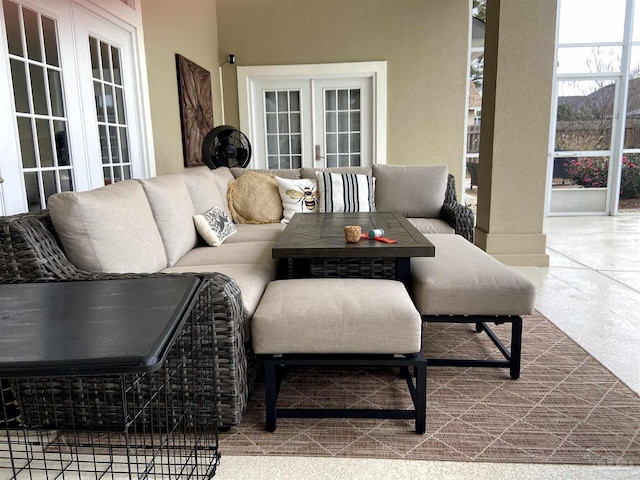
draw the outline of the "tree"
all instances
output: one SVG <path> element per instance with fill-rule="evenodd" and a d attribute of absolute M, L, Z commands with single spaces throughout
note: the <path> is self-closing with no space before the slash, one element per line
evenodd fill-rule
<path fill-rule="evenodd" d="M 470 69 L 470 75 L 472 80 L 480 92 L 482 92 L 483 82 L 484 60 L 484 53 L 481 56 L 471 62 Z M 473 0 L 472 15 L 476 18 L 485 22 L 486 20 L 486 0 Z"/>

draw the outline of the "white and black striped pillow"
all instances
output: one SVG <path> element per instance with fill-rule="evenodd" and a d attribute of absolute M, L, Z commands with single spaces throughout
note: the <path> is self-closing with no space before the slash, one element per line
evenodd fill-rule
<path fill-rule="evenodd" d="M 316 172 L 319 193 L 320 197 L 319 206 L 319 212 L 375 212 L 375 206 L 374 193 L 375 187 L 375 178 L 369 175 L 359 174 L 343 174 L 324 172 Z"/>

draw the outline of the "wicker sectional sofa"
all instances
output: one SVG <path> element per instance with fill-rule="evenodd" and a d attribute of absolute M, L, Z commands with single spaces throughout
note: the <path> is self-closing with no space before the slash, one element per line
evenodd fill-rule
<path fill-rule="evenodd" d="M 215 385 L 211 393 L 215 396 L 220 423 L 227 426 L 239 424 L 258 372 L 249 337 L 249 323 L 266 287 L 277 276 L 277 265 L 271 255 L 271 247 L 286 225 L 280 223 L 235 225 L 238 231 L 218 247 L 208 247 L 198 236 L 191 218 L 216 206 L 230 214 L 227 196 L 229 182 L 244 174 L 246 170 L 222 168 L 214 170 L 199 166 L 178 174 L 163 175 L 147 180 L 129 180 L 86 192 L 66 192 L 52 196 L 49 201 L 49 210 L 0 218 L 0 282 L 64 281 L 127 278 L 153 275 L 194 274 L 203 277 L 207 285 L 206 291 L 213 305 L 211 317 L 199 321 L 214 322 L 217 345 L 211 351 L 215 358 Z M 444 167 L 382 165 L 364 168 L 329 169 L 338 173 L 367 173 L 376 178 L 375 200 L 378 211 L 400 211 L 424 233 L 457 233 L 472 242 L 474 224 L 472 211 L 457 203 L 454 180 Z M 293 169 L 261 172 L 289 178 L 314 178 L 316 169 Z"/>

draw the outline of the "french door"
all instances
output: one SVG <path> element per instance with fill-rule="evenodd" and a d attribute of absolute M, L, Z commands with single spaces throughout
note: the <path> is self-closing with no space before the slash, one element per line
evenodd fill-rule
<path fill-rule="evenodd" d="M 141 132 L 135 76 L 133 41 L 131 30 L 107 21 L 88 2 L 29 0 L 0 0 L 0 59 L 0 90 L 6 92 L 0 100 L 0 127 L 3 131 L 0 161 L 0 175 L 4 181 L 0 185 L 2 215 L 45 209 L 48 197 L 55 192 L 89 189 L 144 174 L 143 153 L 146 147 Z M 121 2 L 116 2 L 118 8 L 126 8 Z"/>
<path fill-rule="evenodd" d="M 382 62 L 368 62 L 362 64 L 312 65 L 269 67 L 238 67 L 240 128 L 249 136 L 254 152 L 251 167 L 256 168 L 277 168 L 369 166 L 376 163 L 386 163 L 386 65 Z"/>

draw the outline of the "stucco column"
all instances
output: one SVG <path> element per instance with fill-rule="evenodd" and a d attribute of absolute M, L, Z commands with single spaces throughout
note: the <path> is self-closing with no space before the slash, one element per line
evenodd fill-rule
<path fill-rule="evenodd" d="M 485 45 L 485 59 L 479 169 L 478 207 L 476 234 L 476 244 L 505 264 L 540 266 L 548 265 L 548 257 L 545 252 L 546 238 L 543 232 L 544 204 L 552 93 L 554 52 L 557 0 L 488 0 Z"/>

